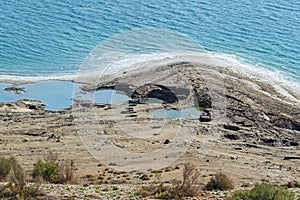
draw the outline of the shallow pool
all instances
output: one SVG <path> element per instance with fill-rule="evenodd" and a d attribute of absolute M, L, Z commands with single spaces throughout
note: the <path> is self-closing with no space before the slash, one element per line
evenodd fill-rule
<path fill-rule="evenodd" d="M 74 103 L 72 99 L 75 98 L 82 100 L 88 100 L 92 102 L 106 104 L 116 104 L 128 101 L 130 98 L 124 94 L 110 89 L 104 90 L 100 90 L 93 92 L 86 92 L 82 93 L 79 88 L 83 85 L 67 81 L 50 80 L 52 81 L 44 81 L 33 83 L 16 86 L 19 88 L 24 88 L 25 92 L 23 93 L 17 94 L 12 91 L 5 91 L 4 89 L 13 85 L 5 83 L 0 83 L 0 102 L 11 102 L 23 99 L 40 100 L 47 104 L 46 109 L 49 110 L 59 110 L 71 107 L 73 103 Z"/>
<path fill-rule="evenodd" d="M 178 110 L 171 109 L 169 110 L 161 109 L 151 112 L 151 115 L 155 117 L 155 118 L 172 119 L 179 118 L 186 119 L 198 117 L 203 114 L 203 112 L 196 108 L 184 108 L 186 109 Z"/>
<path fill-rule="evenodd" d="M 10 102 L 20 100 L 22 99 L 39 100 L 47 104 L 46 109 L 51 110 L 58 110 L 70 107 L 73 103 L 72 98 L 73 93 L 74 83 L 69 81 L 43 81 L 41 82 L 31 83 L 18 86 L 16 87 L 20 88 L 24 88 L 25 92 L 23 93 L 17 94 L 12 91 L 5 91 L 4 89 L 13 85 L 2 83 L 0 85 L 0 102 Z"/>
<path fill-rule="evenodd" d="M 99 90 L 91 92 L 87 92 L 81 93 L 78 99 L 83 100 L 89 100 L 93 102 L 104 104 L 118 104 L 126 102 L 127 102 L 132 98 L 130 98 L 125 94 L 120 91 L 118 91 L 111 89 L 102 89 L 100 90 Z"/>

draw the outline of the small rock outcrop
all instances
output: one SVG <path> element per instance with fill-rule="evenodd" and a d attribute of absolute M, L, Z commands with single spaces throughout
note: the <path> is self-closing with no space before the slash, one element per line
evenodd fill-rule
<path fill-rule="evenodd" d="M 6 88 L 3 90 L 7 91 L 17 94 L 21 94 L 25 92 L 25 88 L 21 87 L 13 86 L 11 86 Z"/>
<path fill-rule="evenodd" d="M 29 100 L 26 99 L 18 101 L 15 103 L 18 105 L 22 105 L 27 108 L 31 110 L 40 110 L 45 108 L 46 104 L 45 104 L 42 102 L 38 100 Z"/>
<path fill-rule="evenodd" d="M 148 100 L 148 98 L 155 98 L 163 101 L 166 103 L 173 103 L 178 102 L 178 99 L 174 93 L 168 87 L 161 85 L 149 84 L 145 84 L 145 85 L 138 87 L 134 92 L 131 97 L 132 99 L 136 99 L 144 101 Z"/>

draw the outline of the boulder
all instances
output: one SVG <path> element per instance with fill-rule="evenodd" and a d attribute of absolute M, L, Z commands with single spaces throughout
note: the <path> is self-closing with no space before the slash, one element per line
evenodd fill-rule
<path fill-rule="evenodd" d="M 240 129 L 240 128 L 236 126 L 230 125 L 228 125 L 224 124 L 223 127 L 228 130 L 235 131 L 241 130 Z"/>
<path fill-rule="evenodd" d="M 168 87 L 160 85 L 150 84 L 146 84 L 142 86 L 137 88 L 134 92 L 131 97 L 133 99 L 143 100 L 147 100 L 149 98 L 155 98 L 163 101 L 166 103 L 173 103 L 178 102 L 178 98 L 176 96 Z"/>
<path fill-rule="evenodd" d="M 11 86 L 4 89 L 6 91 L 12 92 L 16 94 L 21 94 L 25 92 L 25 88 L 21 87 L 13 86 Z"/>
<path fill-rule="evenodd" d="M 239 138 L 239 136 L 235 134 L 230 134 L 228 133 L 223 136 L 226 138 L 232 140 L 238 140 Z"/>

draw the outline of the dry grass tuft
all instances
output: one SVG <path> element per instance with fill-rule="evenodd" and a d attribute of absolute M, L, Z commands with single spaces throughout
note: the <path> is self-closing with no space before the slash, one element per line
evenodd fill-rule
<path fill-rule="evenodd" d="M 182 180 L 175 180 L 170 183 L 172 184 L 162 184 L 156 185 L 149 187 L 145 187 L 139 191 L 139 194 L 144 197 L 148 197 L 146 196 L 152 197 L 158 199 L 181 199 L 184 197 L 194 197 L 199 195 L 201 191 L 201 188 L 199 184 L 198 185 L 198 180 L 200 176 L 200 174 L 196 169 L 194 165 L 190 164 L 185 164 L 184 167 Z"/>
<path fill-rule="evenodd" d="M 18 162 L 14 157 L 10 157 L 9 159 L 4 162 L 9 161 L 10 167 L 8 173 L 6 172 L 8 171 L 5 172 L 6 176 L 5 178 L 10 182 L 0 187 L 0 198 L 7 199 L 18 199 L 20 200 L 31 199 L 38 196 L 42 196 L 43 195 L 41 191 L 39 186 L 35 184 L 28 184 L 25 179 L 26 177 L 24 171 L 21 166 Z M 8 170 L 8 168 L 5 169 Z"/>
<path fill-rule="evenodd" d="M 221 191 L 234 189 L 234 184 L 232 180 L 225 174 L 221 173 L 216 173 L 214 177 L 212 177 L 208 183 L 206 185 L 206 189 L 210 191 L 215 190 L 221 190 Z"/>

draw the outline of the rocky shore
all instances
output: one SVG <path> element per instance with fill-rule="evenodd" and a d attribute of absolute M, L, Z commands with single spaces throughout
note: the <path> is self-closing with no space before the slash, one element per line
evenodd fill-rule
<path fill-rule="evenodd" d="M 217 172 L 225 173 L 233 179 L 237 187 L 250 186 L 257 182 L 266 181 L 280 185 L 299 180 L 300 174 L 299 160 L 300 156 L 300 96 L 293 90 L 277 85 L 272 85 L 267 82 L 247 76 L 243 76 L 237 72 L 216 66 L 201 66 L 191 63 L 176 63 L 149 69 L 129 71 L 99 80 L 83 78 L 76 80 L 86 84 L 81 91 L 91 91 L 110 88 L 127 95 L 131 98 L 130 102 L 114 105 L 98 104 L 88 101 L 76 100 L 72 108 L 56 111 L 45 110 L 43 102 L 30 100 L 22 100 L 15 102 L 0 103 L 0 156 L 14 155 L 30 175 L 34 163 L 49 151 L 59 154 L 59 160 L 74 160 L 77 168 L 76 173 L 81 184 L 120 184 L 131 185 L 148 184 L 152 182 L 167 182 L 181 177 L 183 163 L 192 162 L 201 173 L 201 182 L 206 183 L 213 174 Z M 193 135 L 193 139 L 186 150 L 179 154 L 169 154 L 179 158 L 173 161 L 153 156 L 139 165 L 146 166 L 141 170 L 126 171 L 118 162 L 110 162 L 106 159 L 100 159 L 90 151 L 82 137 L 78 134 L 78 130 L 92 130 L 96 133 L 105 135 L 121 150 L 134 153 L 149 153 L 173 144 L 176 149 L 181 143 L 175 139 L 178 130 L 187 135 Z M 192 119 L 156 119 L 151 115 L 151 111 L 159 109 L 173 109 L 178 110 L 190 107 L 197 107 L 203 111 L 203 115 Z M 156 99 L 163 103 L 157 104 L 150 104 L 148 99 Z M 92 189 L 98 192 L 92 194 L 100 198 L 102 193 L 99 189 Z M 134 190 L 129 192 L 127 198 L 134 198 Z M 147 135 L 152 137 L 137 137 L 138 133 Z M 72 198 L 70 191 L 64 198 Z M 149 160 L 153 160 L 157 164 L 152 166 Z M 148 175 L 149 179 L 140 179 L 144 175 Z M 166 160 L 170 161 L 169 165 L 164 164 Z M 155 166 L 163 167 L 155 170 Z M 107 199 L 115 197 L 107 195 Z"/>

